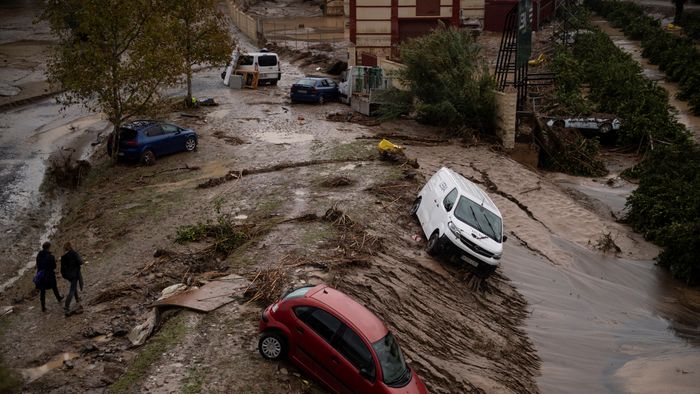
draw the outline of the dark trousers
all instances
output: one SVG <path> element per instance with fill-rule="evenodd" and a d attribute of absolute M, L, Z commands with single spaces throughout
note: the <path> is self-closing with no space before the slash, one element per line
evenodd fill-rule
<path fill-rule="evenodd" d="M 675 14 L 673 22 L 676 25 L 680 23 L 682 17 L 684 5 L 682 1 L 676 1 L 675 4 Z"/>
<path fill-rule="evenodd" d="M 70 280 L 70 286 L 68 294 L 65 301 L 64 310 L 67 314 L 70 310 L 70 304 L 72 300 L 73 297 L 75 297 L 76 302 L 80 304 L 80 301 L 78 293 L 78 284 L 79 280 L 77 277 L 76 279 Z"/>
<path fill-rule="evenodd" d="M 40 301 L 42 309 L 42 311 L 46 310 L 45 305 L 45 300 L 46 290 L 48 289 L 42 288 L 40 290 Z M 51 289 L 52 291 L 59 303 L 62 299 L 62 298 L 59 293 L 56 282 L 54 283 L 52 288 Z"/>

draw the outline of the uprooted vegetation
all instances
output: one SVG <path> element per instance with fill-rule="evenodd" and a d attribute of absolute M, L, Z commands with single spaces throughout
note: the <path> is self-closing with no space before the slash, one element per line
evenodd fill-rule
<path fill-rule="evenodd" d="M 74 151 L 70 150 L 66 151 L 62 150 L 58 150 L 49 158 L 46 173 L 45 185 L 50 186 L 70 189 L 74 189 L 81 185 L 91 168 L 90 163 L 86 160 L 77 160 L 73 158 Z"/>

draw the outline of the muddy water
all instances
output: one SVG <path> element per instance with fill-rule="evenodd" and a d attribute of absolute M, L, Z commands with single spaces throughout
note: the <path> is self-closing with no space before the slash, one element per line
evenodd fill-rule
<path fill-rule="evenodd" d="M 622 31 L 611 26 L 606 20 L 600 19 L 591 21 L 606 33 L 607 33 L 615 44 L 624 51 L 630 54 L 641 66 L 646 77 L 651 80 L 655 81 L 669 93 L 669 103 L 678 110 L 677 118 L 680 123 L 684 124 L 691 133 L 696 142 L 700 142 L 700 117 L 694 116 L 687 102 L 676 99 L 679 88 L 677 84 L 666 80 L 665 75 L 657 66 L 652 64 L 646 59 L 641 56 L 642 49 L 639 41 L 635 41 L 627 39 Z"/>
<path fill-rule="evenodd" d="M 86 157 L 92 150 L 89 142 L 95 141 L 98 135 L 106 130 L 107 124 L 98 117 L 78 108 L 68 108 L 60 114 L 60 106 L 50 98 L 41 102 L 2 113 L 0 118 L 0 182 L 3 186 L 0 193 L 0 248 L 3 252 L 0 261 L 0 292 L 12 284 L 32 266 L 32 255 L 40 243 L 50 238 L 54 227 L 60 219 L 61 201 L 59 193 L 47 199 L 41 190 L 48 159 L 55 151 L 64 150 L 66 154 L 73 153 L 76 158 Z"/>

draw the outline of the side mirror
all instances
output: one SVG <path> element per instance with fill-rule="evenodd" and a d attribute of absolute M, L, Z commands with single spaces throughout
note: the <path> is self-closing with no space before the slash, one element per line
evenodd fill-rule
<path fill-rule="evenodd" d="M 359 370 L 360 375 L 364 378 L 370 381 L 373 381 L 375 376 L 366 369 L 364 367 Z"/>
<path fill-rule="evenodd" d="M 503 237 L 503 242 L 506 242 L 508 238 L 507 235 L 504 234 Z"/>

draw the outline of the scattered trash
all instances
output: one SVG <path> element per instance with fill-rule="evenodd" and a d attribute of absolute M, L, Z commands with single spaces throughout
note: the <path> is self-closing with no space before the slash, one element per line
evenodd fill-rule
<path fill-rule="evenodd" d="M 382 139 L 377 146 L 381 159 L 386 161 L 397 162 L 401 164 L 401 165 L 406 164 L 410 166 L 415 168 L 419 168 L 419 165 L 416 159 L 408 159 L 405 154 L 403 147 L 392 143 L 386 139 Z"/>
<path fill-rule="evenodd" d="M 187 290 L 187 286 L 185 284 L 179 283 L 167 287 L 163 289 L 160 296 L 157 300 L 161 300 L 172 296 L 180 293 L 186 290 Z"/>
<path fill-rule="evenodd" d="M 63 366 L 65 361 L 71 360 L 78 357 L 78 354 L 66 352 L 59 355 L 55 357 L 48 362 L 38 367 L 33 368 L 29 368 L 20 370 L 22 377 L 26 380 L 26 384 L 34 381 L 47 373 L 52 370 L 59 368 Z"/>
<path fill-rule="evenodd" d="M 421 235 L 417 234 L 415 234 L 410 237 L 416 242 L 420 242 L 422 239 Z"/>
<path fill-rule="evenodd" d="M 206 284 L 200 288 L 181 293 L 164 299 L 159 300 L 153 305 L 158 306 L 175 306 L 182 307 L 202 312 L 210 312 L 224 305 L 233 301 L 236 296 L 242 296 L 244 291 L 250 282 L 246 279 L 238 275 L 232 274 L 227 276 L 216 279 Z"/>
<path fill-rule="evenodd" d="M 144 344 L 146 340 L 150 337 L 158 323 L 160 317 L 158 308 L 151 308 L 149 313 L 145 322 L 134 327 L 128 335 L 128 338 L 132 344 L 132 345 L 137 346 Z M 166 290 L 171 288 L 178 285 L 167 287 Z"/>
<path fill-rule="evenodd" d="M 88 328 L 82 332 L 83 337 L 88 338 L 94 338 L 99 336 L 104 335 L 104 333 L 91 327 Z"/>

